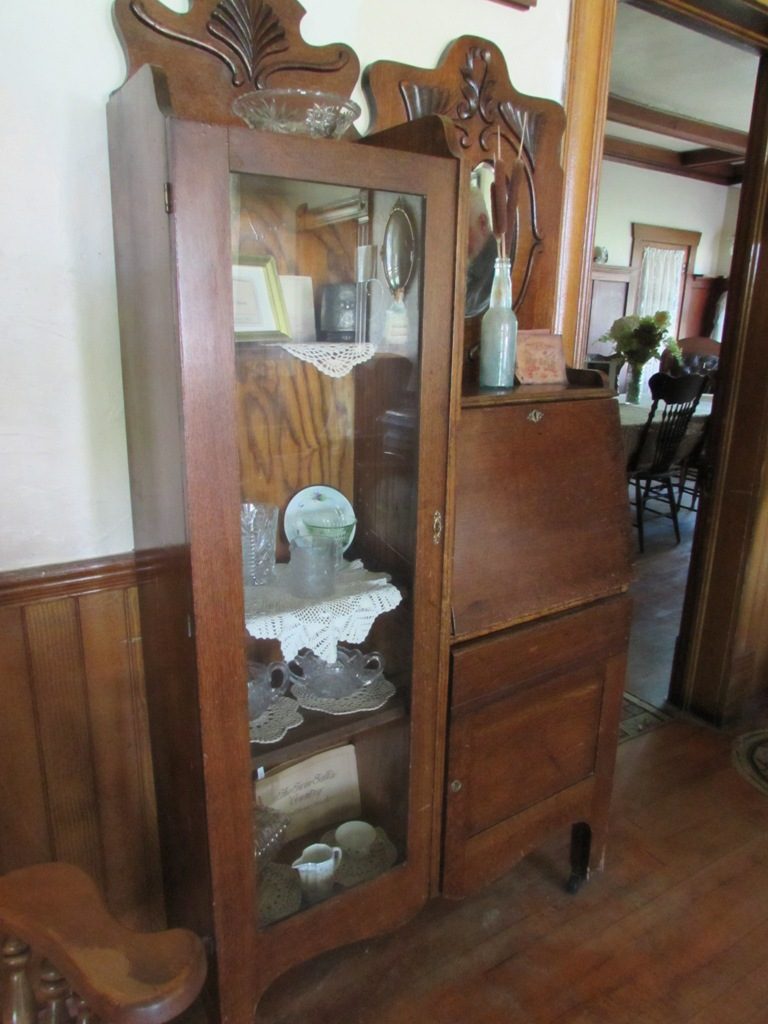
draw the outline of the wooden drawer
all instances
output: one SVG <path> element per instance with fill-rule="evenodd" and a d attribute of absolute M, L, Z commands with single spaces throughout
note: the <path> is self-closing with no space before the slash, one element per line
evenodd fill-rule
<path fill-rule="evenodd" d="M 497 633 L 455 646 L 452 652 L 451 705 L 454 709 L 469 702 L 529 685 L 531 681 L 561 671 L 570 665 L 580 665 L 624 652 L 628 637 L 628 600 L 607 599 L 591 605 L 584 609 Z"/>
<path fill-rule="evenodd" d="M 623 686 L 630 601 L 620 596 L 589 608 L 460 646 L 453 654 L 451 707 L 449 734 L 443 888 L 446 894 L 463 895 L 500 875 L 554 831 L 585 820 L 602 835 L 608 806 Z"/>
<path fill-rule="evenodd" d="M 467 638 L 622 591 L 629 584 L 629 514 L 617 402 L 608 397 L 537 402 L 522 399 L 507 405 L 462 409 L 457 442 L 455 535 L 452 605 L 455 636 Z"/>

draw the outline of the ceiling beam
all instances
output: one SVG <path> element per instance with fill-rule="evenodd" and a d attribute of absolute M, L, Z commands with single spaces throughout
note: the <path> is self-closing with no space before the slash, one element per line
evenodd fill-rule
<path fill-rule="evenodd" d="M 746 152 L 748 133 L 700 121 L 639 104 L 614 95 L 608 95 L 607 120 L 678 139 L 691 142 L 703 147 L 717 148 L 743 157 Z"/>
<path fill-rule="evenodd" d="M 674 174 L 681 176 L 726 186 L 740 183 L 742 179 L 742 167 L 733 165 L 729 162 L 702 166 L 690 166 L 683 162 L 683 154 L 675 151 L 609 136 L 604 138 L 603 159 L 647 169 Z M 730 156 L 726 155 L 726 160 L 730 161 Z"/>
<path fill-rule="evenodd" d="M 762 0 L 625 0 L 628 4 L 687 28 L 757 53 L 768 49 L 768 5 Z"/>
<path fill-rule="evenodd" d="M 705 148 L 678 152 L 682 164 L 689 167 L 704 167 L 712 165 L 727 164 L 737 165 L 744 163 L 744 155 L 731 153 L 715 148 Z"/>

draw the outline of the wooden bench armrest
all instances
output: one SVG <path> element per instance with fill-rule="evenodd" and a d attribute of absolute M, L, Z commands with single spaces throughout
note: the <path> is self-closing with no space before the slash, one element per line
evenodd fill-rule
<path fill-rule="evenodd" d="M 193 933 L 179 928 L 156 933 L 140 933 L 122 926 L 109 912 L 94 881 L 78 868 L 64 863 L 46 863 L 18 869 L 0 877 L 0 934 L 17 938 L 54 964 L 88 1006 L 105 1022 L 120 1024 L 163 1024 L 186 1010 L 199 994 L 206 976 L 206 959 L 202 941 Z"/>

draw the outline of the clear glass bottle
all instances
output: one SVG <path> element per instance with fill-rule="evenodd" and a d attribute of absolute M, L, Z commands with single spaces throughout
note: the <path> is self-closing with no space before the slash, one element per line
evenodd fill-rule
<path fill-rule="evenodd" d="M 515 362 L 518 324 L 516 315 L 512 307 L 511 262 L 509 257 L 496 257 L 489 307 L 481 321 L 479 384 L 484 387 L 509 388 L 514 385 Z"/>

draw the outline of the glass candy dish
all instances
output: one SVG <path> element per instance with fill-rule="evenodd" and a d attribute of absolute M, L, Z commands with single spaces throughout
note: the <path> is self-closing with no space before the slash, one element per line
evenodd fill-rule
<path fill-rule="evenodd" d="M 376 709 L 383 706 L 395 692 L 395 688 L 383 675 L 383 657 L 376 652 L 365 654 L 359 650 L 344 650 L 339 647 L 337 661 L 330 663 L 324 661 L 311 652 L 300 653 L 289 664 L 291 679 L 291 691 L 301 707 L 334 715 L 341 715 Z"/>
<path fill-rule="evenodd" d="M 248 662 L 249 678 L 247 684 L 249 729 L 251 741 L 262 743 L 274 743 L 282 739 L 288 730 L 301 725 L 303 720 L 296 700 L 287 694 L 290 683 L 290 677 L 287 666 L 281 662 L 264 665 L 254 662 Z"/>
<path fill-rule="evenodd" d="M 251 128 L 283 134 L 297 134 L 326 138 L 341 138 L 361 112 L 358 105 L 345 97 L 330 93 L 288 88 L 258 89 L 242 95 L 233 102 L 232 109 Z"/>

